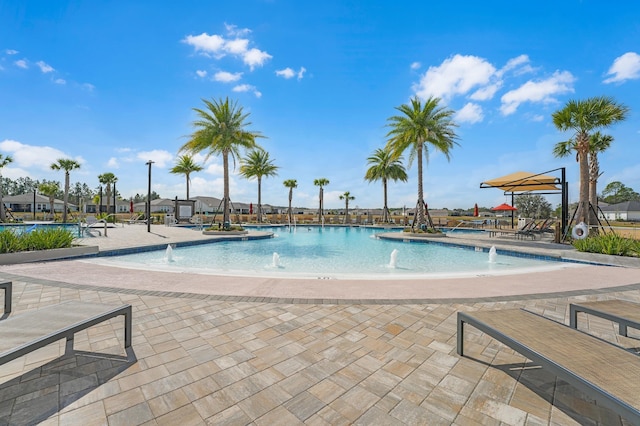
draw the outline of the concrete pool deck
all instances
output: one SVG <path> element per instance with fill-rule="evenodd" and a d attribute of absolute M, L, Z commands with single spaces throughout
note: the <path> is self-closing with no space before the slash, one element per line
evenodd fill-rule
<path fill-rule="evenodd" d="M 520 355 L 480 333 L 469 329 L 468 358 L 456 356 L 456 312 L 486 309 L 524 308 L 567 324 L 569 302 L 617 298 L 640 302 L 640 273 L 638 269 L 596 266 L 497 277 L 409 280 L 386 293 L 383 280 L 363 295 L 363 283 L 334 280 L 306 280 L 312 283 L 264 280 L 263 297 L 254 293 L 261 286 L 244 282 L 237 277 L 149 272 L 88 264 L 77 260 L 0 267 L 0 278 L 14 280 L 13 315 L 68 300 L 126 303 L 133 305 L 133 347 L 138 361 L 133 364 L 122 359 L 122 323 L 114 320 L 76 335 L 76 354 L 63 359 L 64 342 L 53 344 L 0 367 L 0 424 L 93 425 L 253 424 L 257 425 L 422 424 L 464 425 L 625 424 L 618 416 L 586 399 L 573 388 L 544 370 L 534 368 Z M 186 238 L 204 238 L 197 232 L 155 225 L 149 235 L 141 224 L 122 228 L 109 228 L 109 236 L 90 239 L 104 249 L 180 242 Z M 630 350 L 638 347 L 639 331 L 630 330 L 630 339 L 617 335 L 614 324 L 591 316 L 580 328 Z M 550 252 L 558 249 L 547 243 L 515 242 L 516 246 Z M 499 243 L 515 249 L 511 240 Z M 496 243 L 479 239 L 474 244 Z"/>

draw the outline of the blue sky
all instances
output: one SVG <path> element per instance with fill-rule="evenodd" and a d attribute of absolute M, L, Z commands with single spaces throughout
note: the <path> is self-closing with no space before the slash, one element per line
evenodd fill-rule
<path fill-rule="evenodd" d="M 451 161 L 434 152 L 424 172 L 425 197 L 430 207 L 469 208 L 476 203 L 487 208 L 508 201 L 499 190 L 479 189 L 479 182 L 521 170 L 537 173 L 566 166 L 571 201 L 578 199 L 578 168 L 574 158 L 555 159 L 552 154 L 554 144 L 571 136 L 555 130 L 550 115 L 570 100 L 607 95 L 631 108 L 628 119 L 606 131 L 614 137 L 613 147 L 600 156 L 602 175 L 599 190 L 616 179 L 640 192 L 640 5 L 635 2 L 567 1 L 514 2 L 334 1 L 257 0 L 253 1 L 3 1 L 0 7 L 0 153 L 13 156 L 14 162 L 2 170 L 3 176 L 63 180 L 63 175 L 48 168 L 58 158 L 74 158 L 82 164 L 70 179 L 98 187 L 97 175 L 110 171 L 118 177 L 117 189 L 124 197 L 147 193 L 147 160 L 153 160 L 152 189 L 164 197 L 185 197 L 185 178 L 169 173 L 179 149 L 192 131 L 193 107 L 202 107 L 202 99 L 231 97 L 250 114 L 251 128 L 268 137 L 259 141 L 280 168 L 278 176 L 263 180 L 263 203 L 286 205 L 288 192 L 281 182 L 296 178 L 293 205 L 316 207 L 319 193 L 312 180 L 323 177 L 331 182 L 325 189 L 326 208 L 344 207 L 338 196 L 348 190 L 355 198 L 349 206 L 378 207 L 382 205 L 382 184 L 364 182 L 368 156 L 386 143 L 386 119 L 413 96 L 439 96 L 445 106 L 455 111 L 460 144 L 451 151 Z M 222 197 L 222 159 L 213 156 L 205 165 L 205 171 L 192 175 L 190 195 Z M 389 206 L 416 206 L 416 163 L 408 167 L 409 181 L 389 184 Z M 239 177 L 236 169 L 231 178 L 231 201 L 257 202 L 257 183 Z M 550 196 L 548 201 L 557 206 L 560 197 Z"/>

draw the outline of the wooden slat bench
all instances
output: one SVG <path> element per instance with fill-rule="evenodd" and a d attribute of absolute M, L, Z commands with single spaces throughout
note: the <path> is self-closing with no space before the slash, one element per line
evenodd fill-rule
<path fill-rule="evenodd" d="M 112 305 L 74 301 L 69 301 L 20 314 L 0 322 L 0 365 L 6 363 L 59 340 L 66 338 L 65 354 L 70 354 L 73 350 L 73 342 L 75 333 L 120 315 L 124 315 L 124 346 L 126 351 L 131 348 L 132 311 L 131 305 Z"/>
<path fill-rule="evenodd" d="M 7 314 L 11 312 L 12 308 L 12 282 L 10 281 L 3 281 L 5 282 L 0 282 L 0 289 L 4 289 L 4 313 Z"/>
<path fill-rule="evenodd" d="M 553 373 L 603 405 L 611 409 L 634 424 L 640 424 L 640 357 L 625 350 L 559 323 L 520 309 L 510 309 L 497 311 L 459 312 L 457 322 L 457 351 L 460 356 L 464 356 L 464 325 L 469 324 L 518 352 L 530 360 Z"/>
<path fill-rule="evenodd" d="M 627 328 L 630 327 L 640 330 L 640 304 L 622 300 L 606 300 L 602 301 L 574 303 L 570 304 L 570 327 L 577 328 L 578 313 L 582 312 L 609 320 L 619 324 L 619 335 L 627 336 Z"/>

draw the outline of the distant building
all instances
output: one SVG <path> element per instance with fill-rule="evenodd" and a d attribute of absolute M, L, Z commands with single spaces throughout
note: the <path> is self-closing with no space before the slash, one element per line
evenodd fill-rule
<path fill-rule="evenodd" d="M 632 221 L 640 221 L 640 201 L 628 201 L 620 203 L 603 206 L 600 203 L 600 209 L 602 212 L 597 213 L 602 220 L 603 217 L 609 220 Z"/>

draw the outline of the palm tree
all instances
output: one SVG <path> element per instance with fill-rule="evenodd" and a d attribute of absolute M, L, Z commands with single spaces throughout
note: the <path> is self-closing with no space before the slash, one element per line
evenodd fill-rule
<path fill-rule="evenodd" d="M 255 139 L 263 136 L 259 133 L 245 130 L 251 123 L 246 121 L 249 115 L 244 113 L 242 107 L 238 106 L 236 102 L 230 102 L 228 98 L 210 101 L 202 99 L 207 109 L 193 109 L 200 118 L 191 124 L 197 129 L 190 136 L 190 140 L 181 147 L 179 151 L 185 151 L 192 154 L 207 150 L 206 159 L 215 154 L 221 154 L 223 159 L 224 187 L 223 203 L 224 207 L 223 220 L 226 228 L 229 223 L 229 155 L 234 160 L 240 157 L 240 148 L 249 149 L 262 149 L 256 144 Z"/>
<path fill-rule="evenodd" d="M 99 182 L 103 185 L 106 185 L 105 191 L 106 193 L 106 200 L 107 200 L 106 204 L 107 216 L 109 215 L 110 207 L 111 189 L 111 185 L 116 183 L 118 179 L 113 173 L 109 172 L 99 175 L 98 178 Z M 116 209 L 114 205 L 114 213 Z"/>
<path fill-rule="evenodd" d="M 390 151 L 392 158 L 399 159 L 406 149 L 410 150 L 409 165 L 417 158 L 418 180 L 418 192 L 416 224 L 421 227 L 426 224 L 424 211 L 425 207 L 423 192 L 423 168 L 422 164 L 423 156 L 428 162 L 429 154 L 429 145 L 446 156 L 448 161 L 450 157 L 450 151 L 456 144 L 457 136 L 454 129 L 457 125 L 452 120 L 453 111 L 439 106 L 440 98 L 432 97 L 425 99 L 424 107 L 417 96 L 411 99 L 410 104 L 404 104 L 395 108 L 403 114 L 389 117 L 387 126 L 392 128 L 387 134 L 388 140 L 386 149 Z"/>
<path fill-rule="evenodd" d="M 407 182 L 408 178 L 406 171 L 402 163 L 402 157 L 394 159 L 388 150 L 384 149 L 377 149 L 372 156 L 368 157 L 368 163 L 372 166 L 366 171 L 365 178 L 368 182 L 381 180 L 383 184 L 384 204 L 382 222 L 389 222 L 389 213 L 387 199 L 388 180 Z"/>
<path fill-rule="evenodd" d="M 4 204 L 2 199 L 3 195 L 2 177 L 0 172 L 0 222 L 5 222 L 6 218 L 5 213 L 5 209 Z M 0 153 L 0 170 L 13 161 L 12 157 L 8 155 L 4 156 Z M 34 219 L 35 217 L 35 204 L 34 206 Z"/>
<path fill-rule="evenodd" d="M 51 181 L 51 182 L 42 183 L 38 187 L 38 191 L 46 196 L 50 197 L 49 198 L 50 213 L 52 214 L 52 219 L 56 220 L 55 219 L 55 198 L 56 194 L 60 191 L 60 186 L 58 182 Z M 34 207 L 34 219 L 35 217 L 35 205 Z"/>
<path fill-rule="evenodd" d="M 579 201 L 576 213 L 576 220 L 590 225 L 589 204 L 589 167 L 590 137 L 591 133 L 601 128 L 605 128 L 625 119 L 629 110 L 626 106 L 615 102 L 613 98 L 602 96 L 579 101 L 572 100 L 568 101 L 564 108 L 553 113 L 552 117 L 554 125 L 561 131 L 573 130 L 574 134 L 572 138 L 564 143 L 571 149 L 576 150 L 576 157 L 579 164 L 580 188 L 579 195 Z M 554 155 L 557 150 L 554 146 Z"/>
<path fill-rule="evenodd" d="M 349 201 L 355 199 L 355 196 L 351 196 L 349 191 L 346 191 L 345 193 L 339 196 L 340 201 L 341 200 L 345 200 L 345 218 L 344 222 L 345 224 L 350 223 L 349 218 Z"/>
<path fill-rule="evenodd" d="M 258 223 L 262 223 L 261 194 L 261 185 L 262 177 L 277 176 L 277 172 L 278 168 L 269 157 L 269 153 L 260 149 L 251 150 L 246 157 L 241 160 L 240 174 L 248 179 L 257 178 L 258 184 L 258 204 L 257 209 L 258 219 Z"/>
<path fill-rule="evenodd" d="M 323 196 L 324 186 L 328 185 L 330 183 L 328 179 L 324 178 L 319 178 L 314 180 L 314 184 L 315 186 L 319 186 L 319 212 L 318 210 L 319 218 L 319 223 L 322 223 L 323 217 Z"/>
<path fill-rule="evenodd" d="M 177 174 L 181 174 L 185 175 L 186 179 L 186 199 L 189 200 L 189 196 L 190 174 L 194 172 L 199 172 L 203 170 L 203 166 L 194 162 L 192 155 L 182 155 L 177 158 L 176 163 L 173 168 L 170 169 L 170 173 Z"/>
<path fill-rule="evenodd" d="M 298 187 L 297 186 L 297 180 L 293 179 L 288 179 L 283 182 L 284 186 L 288 188 L 289 188 L 289 192 L 288 201 L 289 199 L 288 216 L 289 224 L 293 223 L 292 222 L 292 203 L 293 189 Z"/>
<path fill-rule="evenodd" d="M 72 159 L 60 158 L 50 165 L 52 170 L 65 170 L 64 198 L 63 203 L 63 211 L 62 222 L 67 224 L 68 202 L 69 191 L 70 181 L 70 171 L 76 169 L 80 168 L 80 163 Z"/>

